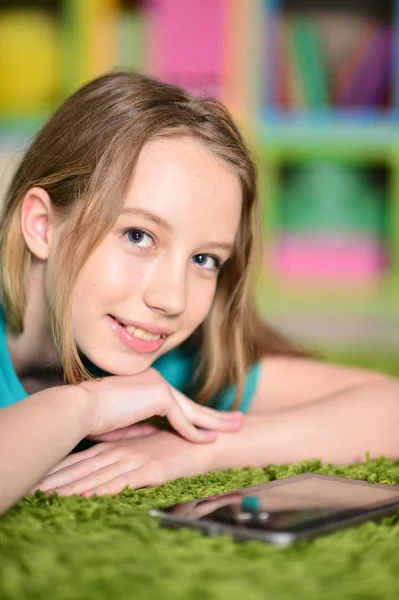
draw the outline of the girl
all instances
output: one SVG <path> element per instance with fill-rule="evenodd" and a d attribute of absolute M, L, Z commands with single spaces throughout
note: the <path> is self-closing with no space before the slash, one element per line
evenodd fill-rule
<path fill-rule="evenodd" d="M 60 494 L 118 493 L 126 485 L 137 488 L 212 470 L 312 458 L 344 463 L 363 459 L 364 453 L 398 455 L 399 388 L 397 382 L 382 375 L 331 366 L 310 360 L 263 324 L 254 306 L 251 285 L 259 240 L 259 214 L 255 168 L 248 149 L 227 111 L 217 101 L 194 98 L 180 89 L 143 76 L 123 72 L 103 76 L 80 89 L 61 106 L 27 150 L 6 197 L 0 238 L 1 326 L 0 335 L 1 363 L 0 457 L 1 509 L 5 508 L 30 489 L 56 490 Z M 165 415 L 177 432 L 163 431 L 138 423 L 153 415 Z M 102 442 L 85 451 L 69 455 L 79 440 L 88 436 Z M 206 404 L 220 411 L 235 408 L 247 413 L 242 428 L 240 414 L 213 411 Z"/>

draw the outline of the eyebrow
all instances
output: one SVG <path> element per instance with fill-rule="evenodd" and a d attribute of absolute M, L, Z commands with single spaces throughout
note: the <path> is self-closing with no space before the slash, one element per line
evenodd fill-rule
<path fill-rule="evenodd" d="M 173 226 L 161 217 L 143 208 L 127 207 L 122 209 L 121 214 L 132 214 L 142 216 L 153 222 L 157 225 L 169 231 L 173 231 Z"/>
<path fill-rule="evenodd" d="M 151 221 L 170 232 L 174 229 L 172 225 L 158 215 L 147 210 L 143 208 L 130 207 L 126 207 L 121 209 L 121 214 L 130 214 L 142 216 Z M 224 250 L 231 253 L 235 245 L 225 242 L 209 242 L 205 245 L 212 248 Z"/>
<path fill-rule="evenodd" d="M 207 247 L 224 250 L 230 254 L 233 250 L 233 244 L 220 242 L 208 242 L 206 245 Z"/>

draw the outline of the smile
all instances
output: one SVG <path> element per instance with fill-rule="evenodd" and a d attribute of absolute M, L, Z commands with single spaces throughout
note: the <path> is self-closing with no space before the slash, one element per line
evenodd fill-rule
<path fill-rule="evenodd" d="M 147 340 L 158 340 L 162 338 L 167 337 L 163 334 L 156 334 L 150 333 L 150 332 L 143 329 L 132 326 L 125 326 L 127 332 L 137 338 Z M 124 326 L 123 324 L 120 325 Z"/>
<path fill-rule="evenodd" d="M 125 323 L 113 315 L 108 315 L 113 330 L 121 342 L 131 350 L 142 353 L 149 353 L 157 351 L 160 348 L 168 334 L 168 333 L 160 331 L 150 331 L 142 327 L 136 326 L 130 323 Z M 158 328 L 151 326 L 153 330 Z"/>

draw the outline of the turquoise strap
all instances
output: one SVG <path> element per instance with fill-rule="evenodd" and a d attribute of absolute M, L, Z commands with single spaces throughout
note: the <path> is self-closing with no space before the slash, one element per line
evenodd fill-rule
<path fill-rule="evenodd" d="M 247 413 L 251 401 L 255 393 L 259 381 L 260 373 L 260 363 L 255 363 L 248 372 L 246 376 L 241 403 L 237 409 L 244 413 Z M 219 410 L 230 410 L 234 401 L 235 387 L 232 386 L 216 400 L 215 404 L 211 404 Z"/>

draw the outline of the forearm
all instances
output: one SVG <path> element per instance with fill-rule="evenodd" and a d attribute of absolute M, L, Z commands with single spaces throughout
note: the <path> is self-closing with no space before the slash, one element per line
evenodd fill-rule
<path fill-rule="evenodd" d="M 383 454 L 388 457 L 395 458 L 399 457 L 399 386 L 395 383 L 376 384 L 349 390 L 328 398 L 289 410 L 267 414 L 248 415 L 240 432 L 232 434 L 219 434 L 218 440 L 205 449 L 211 469 L 225 469 L 233 467 L 256 466 L 260 467 L 272 463 L 280 464 L 315 458 L 338 464 L 348 464 L 364 460 L 367 452 L 373 457 Z"/>
<path fill-rule="evenodd" d="M 90 406 L 82 391 L 70 386 L 52 388 L 33 395 L 15 404 L 0 411 L 0 514 L 26 493 L 44 475 L 73 449 L 77 443 L 89 433 L 91 424 Z"/>

